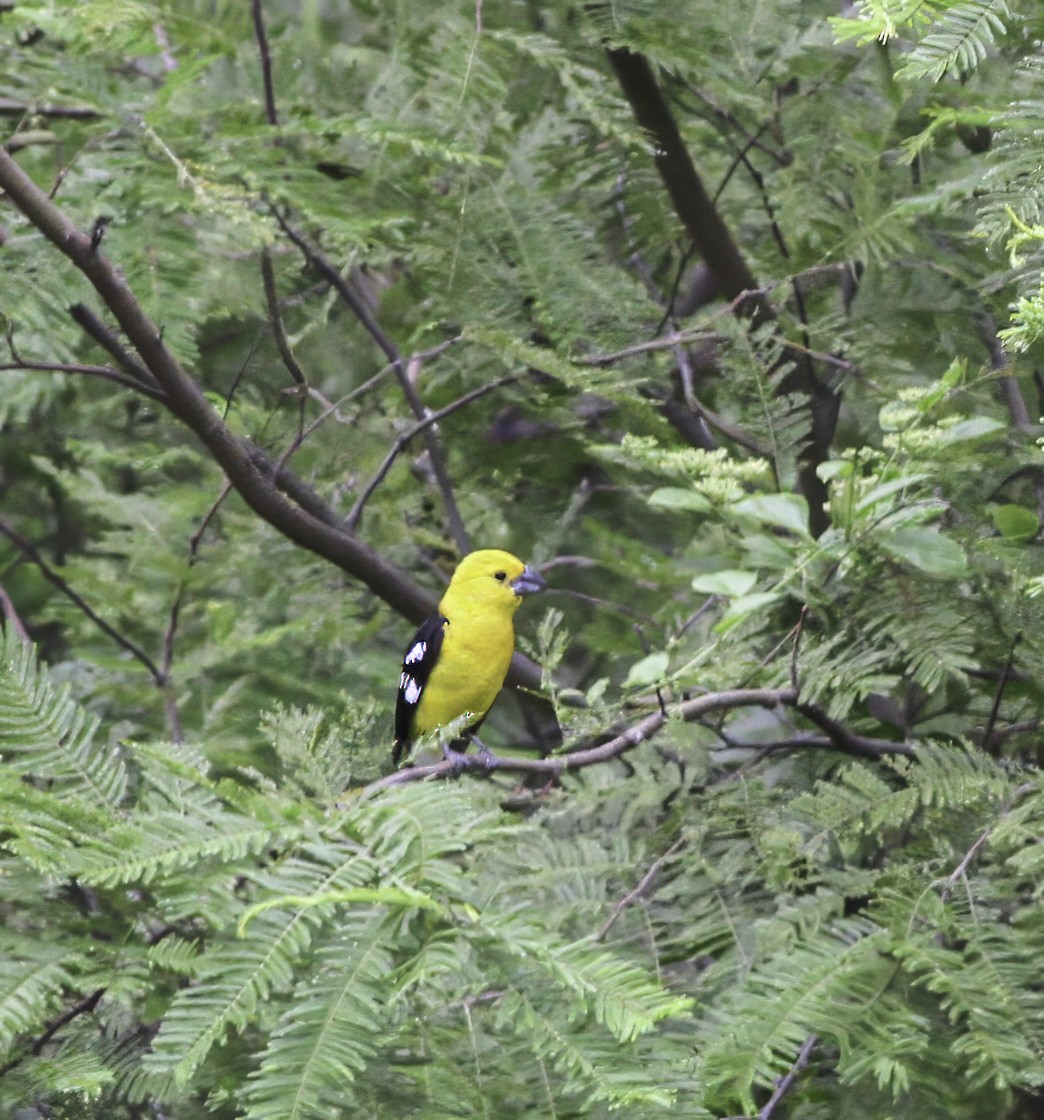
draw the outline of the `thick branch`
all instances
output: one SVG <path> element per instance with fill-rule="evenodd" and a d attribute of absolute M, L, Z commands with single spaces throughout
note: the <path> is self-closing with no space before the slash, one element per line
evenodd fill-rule
<path fill-rule="evenodd" d="M 750 316 L 754 326 L 775 321 L 775 314 L 724 223 L 695 168 L 670 109 L 648 61 L 643 56 L 624 47 L 607 49 L 608 60 L 640 126 L 650 135 L 655 163 L 677 214 L 725 297 L 735 302 L 738 313 Z M 811 425 L 798 462 L 798 487 L 808 502 L 810 531 L 817 537 L 829 526 L 827 485 L 818 475 L 816 467 L 827 458 L 836 427 L 840 401 L 834 390 L 818 380 L 807 356 L 792 352 L 783 339 L 783 356 L 795 364 L 780 384 L 780 393 L 799 392 L 807 396 Z"/>
<path fill-rule="evenodd" d="M 165 406 L 201 440 L 248 506 L 290 539 L 328 559 L 361 581 L 385 601 L 411 619 L 418 620 L 432 609 L 433 599 L 387 563 L 381 555 L 362 542 L 290 502 L 262 471 L 248 448 L 233 435 L 193 379 L 188 376 L 163 342 L 162 331 L 148 318 L 117 269 L 92 246 L 90 237 L 74 225 L 6 152 L 0 151 L 0 186 L 23 213 L 91 282 L 142 360 L 166 394 Z"/>
<path fill-rule="evenodd" d="M 104 114 L 94 109 L 80 106 L 64 106 L 41 103 L 25 102 L 9 98 L 0 98 L 0 116 L 20 116 L 27 115 L 63 119 L 92 120 L 103 118 Z"/>
<path fill-rule="evenodd" d="M 344 530 L 289 500 L 282 491 L 308 491 L 308 487 L 285 467 L 272 472 L 268 455 L 233 434 L 194 381 L 164 344 L 162 331 L 148 318 L 121 274 L 79 229 L 21 169 L 9 154 L 0 149 L 0 187 L 19 210 L 86 276 L 111 312 L 149 372 L 166 395 L 165 407 L 194 433 L 228 477 L 233 487 L 254 512 L 293 542 L 325 558 L 362 583 L 401 615 L 417 623 L 435 608 L 435 598 L 403 575 L 374 549 Z M 539 691 L 541 683 L 540 669 L 530 660 L 516 653 L 508 681 Z"/>
<path fill-rule="evenodd" d="M 607 49 L 609 62 L 640 126 L 648 133 L 653 144 L 654 161 L 680 220 L 715 279 L 724 297 L 731 300 L 747 293 L 738 310 L 754 317 L 756 322 L 774 319 L 770 304 L 757 290 L 758 285 L 697 173 L 673 117 L 647 59 L 625 47 Z"/>

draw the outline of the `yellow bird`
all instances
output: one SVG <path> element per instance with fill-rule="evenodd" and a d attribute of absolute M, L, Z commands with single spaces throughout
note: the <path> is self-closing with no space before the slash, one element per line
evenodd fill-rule
<path fill-rule="evenodd" d="M 456 569 L 436 612 L 421 625 L 407 648 L 403 660 L 395 714 L 394 761 L 397 765 L 415 738 L 465 716 L 464 739 L 475 732 L 501 690 L 514 650 L 514 615 L 524 596 L 544 591 L 546 584 L 541 576 L 510 553 L 498 550 L 480 550 L 465 556 Z M 480 756 L 490 759 L 490 754 L 480 743 Z M 443 747 L 447 758 L 459 758 Z"/>

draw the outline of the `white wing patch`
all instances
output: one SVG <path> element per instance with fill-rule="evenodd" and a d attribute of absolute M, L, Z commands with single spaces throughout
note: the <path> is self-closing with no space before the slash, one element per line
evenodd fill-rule
<path fill-rule="evenodd" d="M 400 682 L 400 686 L 404 698 L 407 704 L 412 705 L 416 704 L 420 697 L 422 689 L 415 679 L 407 673 L 403 673 Z"/>
<path fill-rule="evenodd" d="M 408 665 L 422 660 L 426 654 L 427 648 L 427 643 L 423 641 L 417 641 L 414 645 L 408 652 L 404 659 L 404 664 Z"/>

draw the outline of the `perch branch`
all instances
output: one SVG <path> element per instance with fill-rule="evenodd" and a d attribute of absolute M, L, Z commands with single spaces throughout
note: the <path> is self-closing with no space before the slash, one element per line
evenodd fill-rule
<path fill-rule="evenodd" d="M 799 703 L 797 688 L 789 687 L 781 689 L 734 689 L 706 694 L 677 704 L 665 714 L 657 709 L 611 739 L 596 746 L 544 758 L 495 757 L 488 766 L 476 756 L 462 755 L 452 760 L 404 768 L 375 781 L 364 789 L 369 792 L 426 778 L 448 778 L 459 774 L 462 769 L 483 774 L 494 772 L 544 775 L 550 778 L 615 759 L 655 736 L 673 716 L 687 722 L 700 721 L 708 712 L 755 706 L 770 708 L 782 706 L 815 713 L 807 717 L 816 722 L 825 721 L 828 725 L 828 742 L 831 747 L 859 757 L 878 759 L 891 754 L 913 756 L 917 753 L 911 744 L 860 736 L 820 713 L 813 705 Z M 819 741 L 810 740 L 811 745 L 820 745 Z"/>

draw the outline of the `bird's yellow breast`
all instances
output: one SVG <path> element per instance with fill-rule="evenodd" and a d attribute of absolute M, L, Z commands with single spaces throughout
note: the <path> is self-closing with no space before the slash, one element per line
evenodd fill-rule
<path fill-rule="evenodd" d="M 415 731 L 425 733 L 467 714 L 469 724 L 480 720 L 490 708 L 502 687 L 511 659 L 514 646 L 514 629 L 510 614 L 489 618 L 469 618 L 467 614 L 459 614 L 444 625 L 442 650 L 421 699 L 415 718 Z"/>
<path fill-rule="evenodd" d="M 419 704 L 414 723 L 414 732 L 425 733 L 467 714 L 469 723 L 478 722 L 490 708 L 502 687 L 513 654 L 515 638 L 513 616 L 521 601 L 509 583 L 524 571 L 524 564 L 509 554 L 492 550 L 472 554 L 460 565 L 439 605 L 439 612 L 447 620 L 443 626 L 443 644 Z M 498 581 L 497 572 L 506 578 Z"/>

